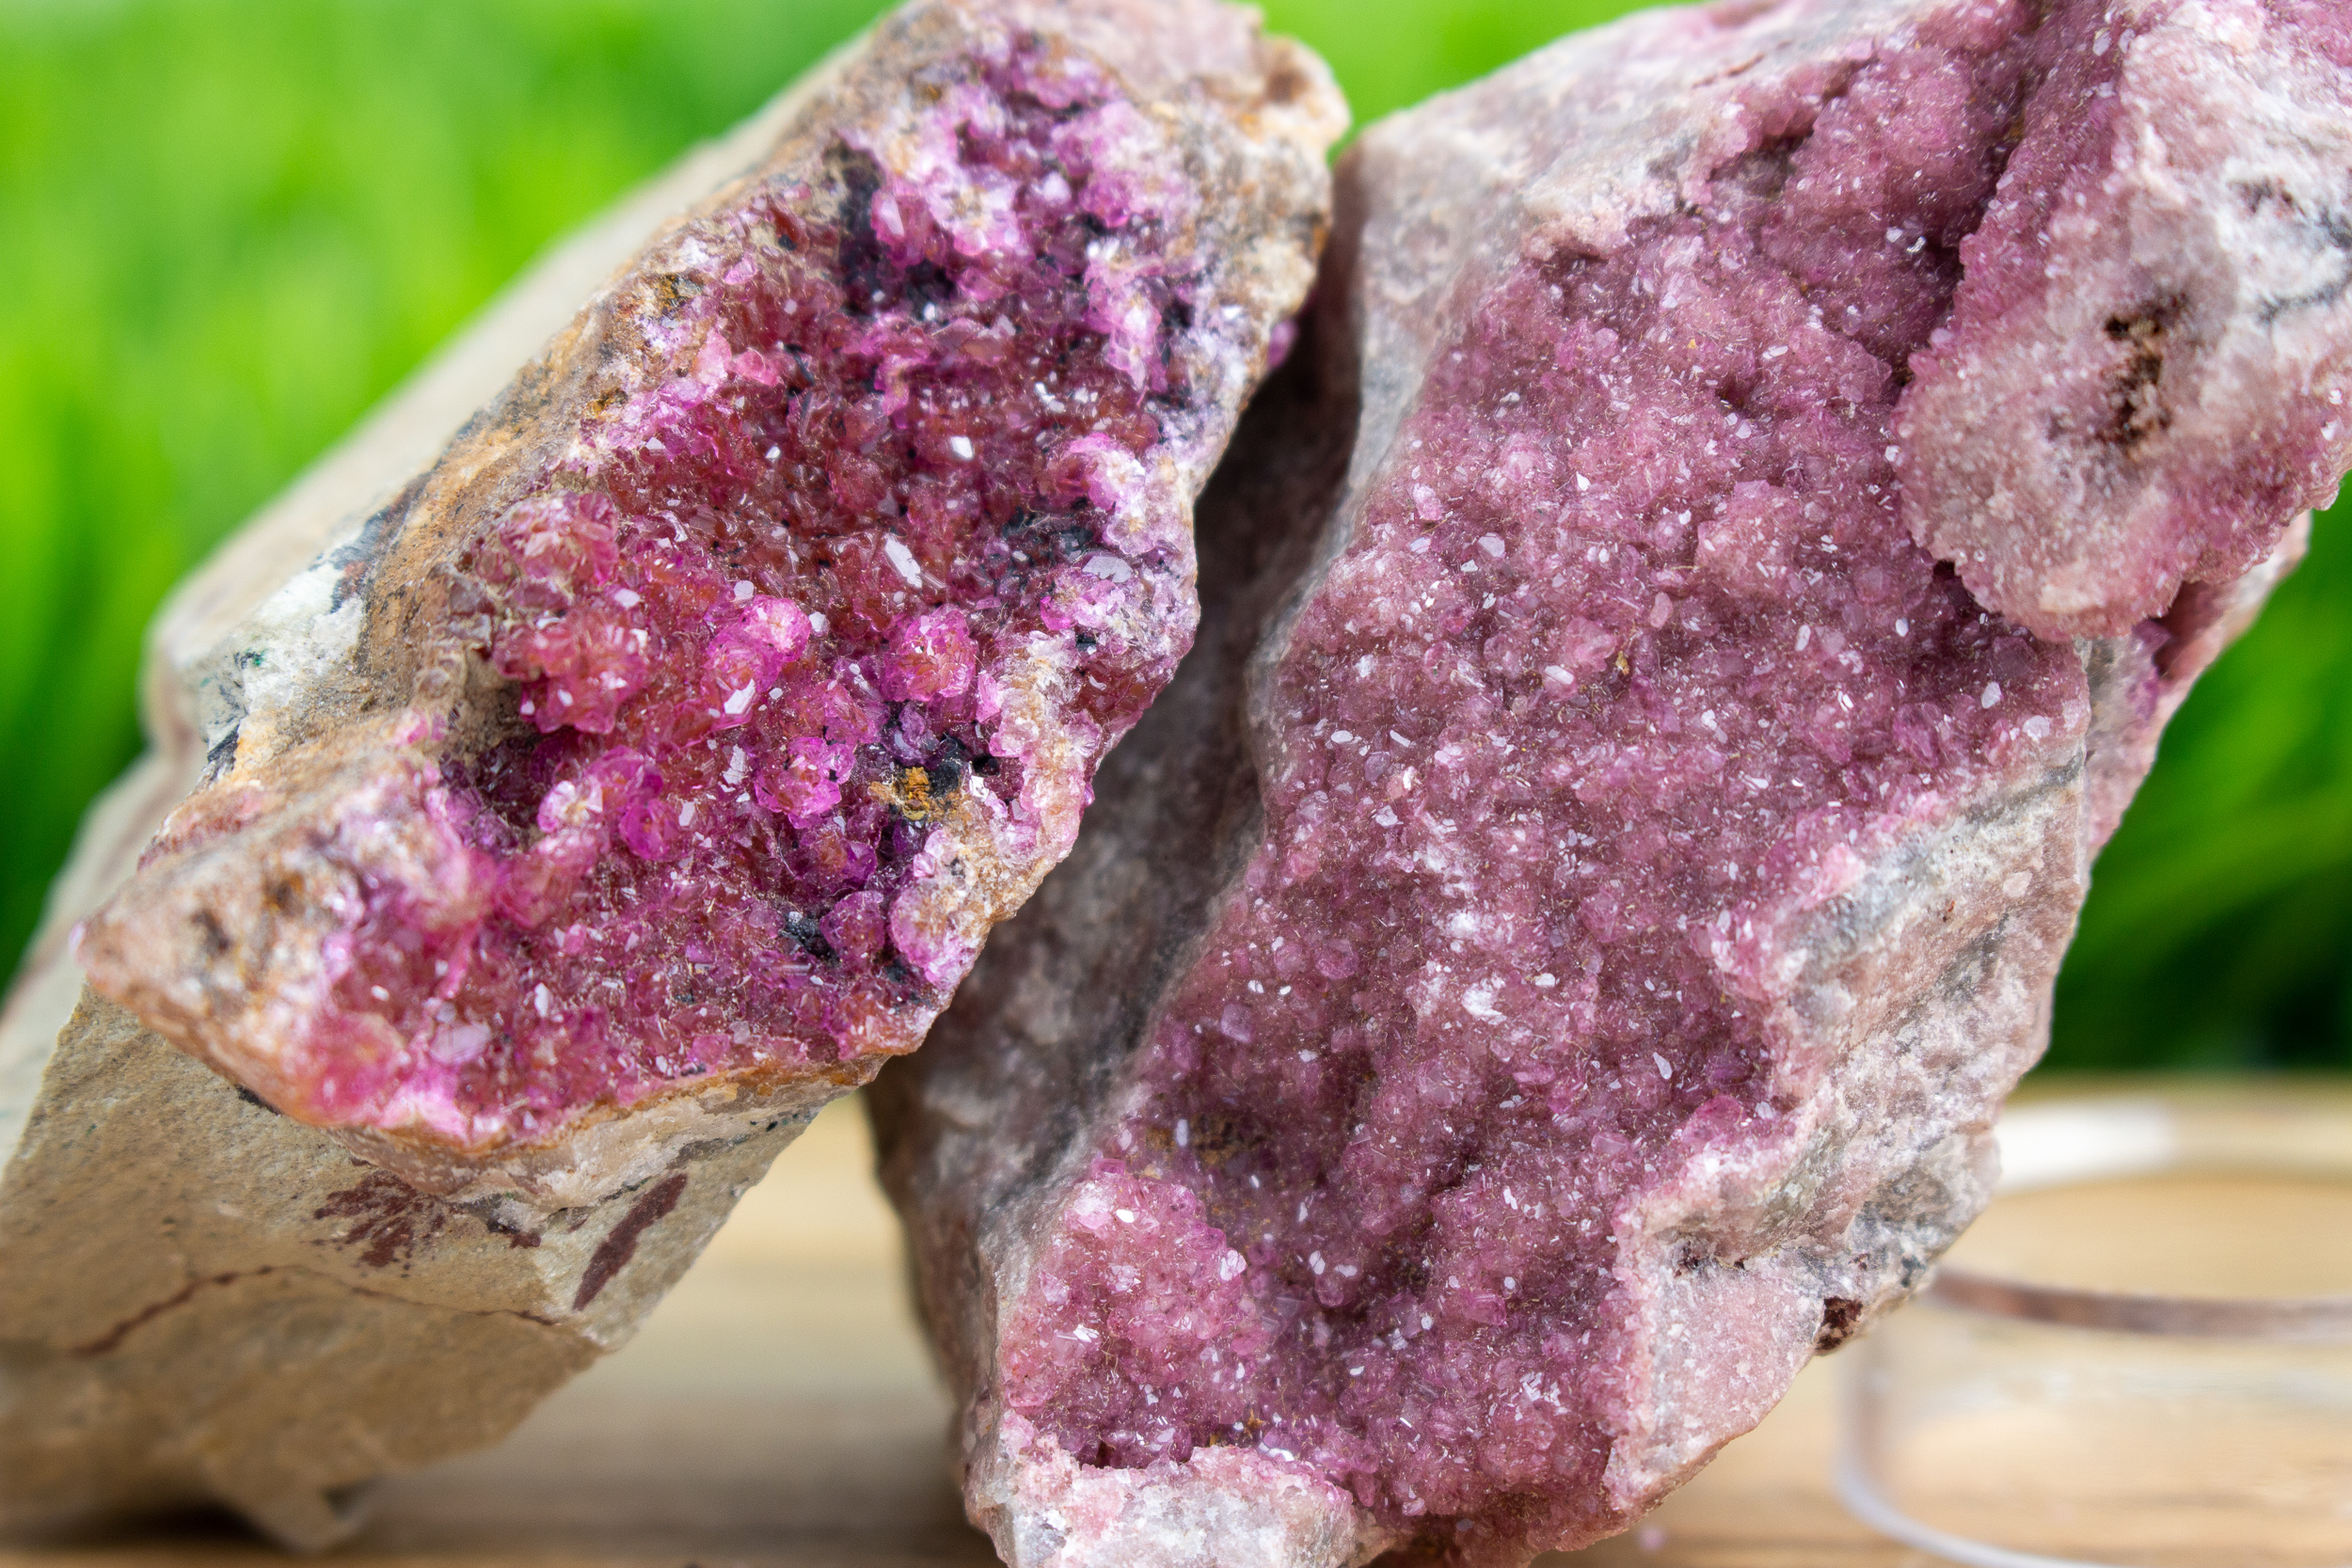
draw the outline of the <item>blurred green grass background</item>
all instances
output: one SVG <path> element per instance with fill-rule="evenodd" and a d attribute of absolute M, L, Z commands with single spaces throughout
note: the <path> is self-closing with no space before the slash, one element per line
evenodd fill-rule
<path fill-rule="evenodd" d="M 880 8 L 870 0 L 0 0 L 0 964 L 23 949 L 84 805 L 136 752 L 133 689 L 140 630 L 167 587 L 350 424 L 543 246 L 699 138 L 723 130 Z M 2156 772 L 2106 856 L 2059 991 L 2053 1069 L 2352 1067 L 2352 544 L 2323 517 L 2313 555 L 2254 631 L 2208 678 L 2173 726 Z M 1363 121 L 1486 71 L 1555 36 L 1633 8 L 1612 0 L 1274 0 L 1269 21 L 1325 53 Z"/>

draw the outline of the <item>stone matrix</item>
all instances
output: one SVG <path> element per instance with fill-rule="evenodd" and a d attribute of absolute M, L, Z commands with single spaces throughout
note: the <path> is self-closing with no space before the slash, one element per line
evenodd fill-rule
<path fill-rule="evenodd" d="M 1380 1554 L 1505 1564 L 1620 1529 L 1772 1407 L 1799 1368 L 1904 1297 L 1988 1196 L 1993 1116 L 2046 1038 L 2050 990 L 2089 873 L 2187 685 L 2256 610 L 2345 464 L 2352 130 L 2341 9 L 2243 4 L 1793 3 L 1654 12 L 1575 40 L 1369 131 L 1341 166 L 1339 224 L 1302 360 L 1260 404 L 1203 510 L 1207 621 L 1193 663 L 1108 766 L 1078 851 L 984 958 L 925 1052 L 876 1085 L 886 1179 L 911 1225 L 924 1303 L 961 1397 L 966 1502 L 1015 1565 L 1346 1564 Z"/>
<path fill-rule="evenodd" d="M 1069 847 L 1098 760 L 1169 675 L 1198 620 L 1189 510 L 1251 387 L 1285 348 L 1327 218 L 1326 152 L 1344 116 L 1320 63 L 1220 4 L 930 2 L 898 12 L 738 135 L 558 258 L 179 594 L 158 626 L 149 692 L 156 752 L 92 816 L 0 1037 L 0 1522 L 57 1522 L 121 1507 L 223 1499 L 291 1543 L 317 1544 L 347 1527 L 349 1485 L 495 1438 L 552 1386 L 623 1338 L 815 1108 L 916 1044 L 987 934 Z"/>

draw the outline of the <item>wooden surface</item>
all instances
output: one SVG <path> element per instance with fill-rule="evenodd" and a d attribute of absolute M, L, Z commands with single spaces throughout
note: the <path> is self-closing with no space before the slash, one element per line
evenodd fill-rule
<path fill-rule="evenodd" d="M 501 1447 L 384 1484 L 366 1532 L 327 1560 L 336 1564 L 469 1568 L 596 1563 L 744 1568 L 914 1568 L 993 1562 L 987 1542 L 964 1524 L 944 1465 L 946 1411 L 905 1306 L 893 1223 L 870 1180 L 863 1114 L 852 1101 L 831 1107 L 746 1200 L 706 1256 L 628 1346 L 555 1396 Z M 1544 1559 L 1548 1568 L 1927 1568 L 1930 1560 L 1876 1537 L 1836 1505 L 1827 1479 L 1839 1359 L 1805 1371 L 1782 1407 L 1631 1534 L 1577 1554 Z M 123 1568 L 150 1564 L 261 1568 L 287 1560 L 221 1521 L 192 1519 L 37 1548 L 0 1549 L 0 1568 Z"/>

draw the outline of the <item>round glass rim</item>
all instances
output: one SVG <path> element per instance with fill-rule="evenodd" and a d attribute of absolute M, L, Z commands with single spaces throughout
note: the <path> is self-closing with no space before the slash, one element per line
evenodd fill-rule
<path fill-rule="evenodd" d="M 2340 1091 L 2296 1094 L 2289 1084 L 2271 1084 L 2217 1095 L 2104 1095 L 2030 1103 L 2009 1109 L 1996 1130 L 2004 1169 L 1995 1195 L 2142 1176 L 2190 1174 L 2296 1176 L 2352 1181 L 2352 1099 Z M 2291 1343 L 2352 1341 L 2352 1296 L 2188 1296 L 2059 1287 L 1943 1263 L 1921 1292 L 1922 1304 L 1967 1314 L 2057 1328 L 2187 1339 L 2225 1338 Z M 1853 1518 L 1899 1543 L 1968 1568 L 2110 1568 L 2083 1560 L 2021 1551 L 1953 1534 L 1904 1514 L 1880 1488 L 1869 1448 L 1878 1418 L 1865 1339 L 1847 1377 L 1834 1478 L 1838 1497 Z"/>
<path fill-rule="evenodd" d="M 2177 1174 L 2297 1176 L 2352 1182 L 2352 1099 L 2331 1094 L 2299 1095 L 2281 1084 L 2238 1090 L 2210 1103 L 2195 1096 L 2113 1095 L 2030 1103 L 2009 1110 L 1995 1130 L 2003 1166 L 1997 1195 L 2135 1177 Z M 2108 1332 L 2191 1338 L 2261 1338 L 2296 1342 L 2352 1340 L 2352 1294 L 2270 1296 L 2182 1295 L 2058 1286 L 1947 1263 L 1939 1265 L 1920 1295 L 1937 1307 L 1983 1316 Z"/>

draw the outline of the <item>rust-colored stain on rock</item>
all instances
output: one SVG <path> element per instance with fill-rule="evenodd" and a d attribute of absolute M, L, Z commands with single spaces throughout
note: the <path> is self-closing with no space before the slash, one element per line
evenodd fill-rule
<path fill-rule="evenodd" d="M 446 1227 L 451 1212 L 444 1203 L 421 1194 L 389 1172 L 372 1170 L 353 1188 L 332 1195 L 311 1216 L 319 1220 L 348 1219 L 354 1223 L 331 1240 L 341 1246 L 365 1248 L 359 1254 L 360 1262 L 373 1269 L 399 1266 L 405 1271 L 419 1248 L 429 1245 Z"/>
<path fill-rule="evenodd" d="M 633 1259 L 639 1239 L 648 1227 L 672 1212 L 688 1184 L 688 1176 L 678 1172 L 648 1189 L 599 1245 L 580 1281 L 573 1305 L 574 1311 L 585 1310 L 610 1281 Z"/>

